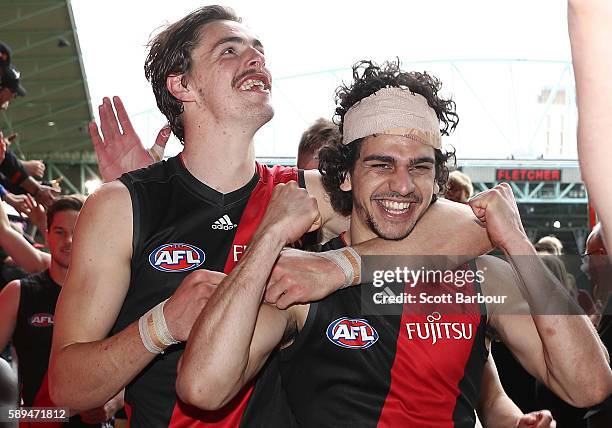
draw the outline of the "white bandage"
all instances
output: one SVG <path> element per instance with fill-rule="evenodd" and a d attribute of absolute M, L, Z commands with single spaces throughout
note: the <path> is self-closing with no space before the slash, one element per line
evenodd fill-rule
<path fill-rule="evenodd" d="M 328 251 L 320 253 L 312 253 L 315 255 L 331 261 L 339 267 L 343 272 L 345 276 L 345 282 L 339 287 L 342 289 L 352 285 L 360 284 L 361 280 L 361 259 L 358 253 L 351 247 L 345 247 L 340 249 Z"/>
<path fill-rule="evenodd" d="M 139 329 L 139 333 L 144 346 L 150 352 L 154 354 L 159 354 L 163 353 L 164 349 L 158 346 L 154 343 L 149 330 L 148 321 L 151 314 L 151 310 L 140 317 L 138 324 Z"/>
<path fill-rule="evenodd" d="M 353 141 L 373 135 L 384 134 L 402 136 L 414 141 L 431 146 L 435 149 L 441 149 L 441 137 L 438 118 L 434 110 L 429 105 L 426 98 L 420 94 L 414 93 L 407 89 L 393 87 L 391 88 L 383 88 L 353 105 L 346 113 L 343 120 L 343 144 L 349 144 Z"/>
<path fill-rule="evenodd" d="M 146 349 L 153 354 L 163 354 L 165 349 L 171 345 L 179 343 L 171 334 L 167 326 L 163 312 L 163 307 L 167 300 L 164 300 L 140 317 L 138 325 L 141 339 Z"/>
<path fill-rule="evenodd" d="M 154 329 L 158 339 L 164 346 L 168 346 L 179 343 L 172 335 L 167 326 L 163 312 L 163 307 L 167 300 L 166 299 L 152 309 L 152 313 Z"/>
<path fill-rule="evenodd" d="M 155 162 L 158 162 L 163 159 L 164 153 L 164 148 L 156 144 L 154 144 L 151 148 L 147 150 L 147 151 L 152 158 L 153 158 Z"/>

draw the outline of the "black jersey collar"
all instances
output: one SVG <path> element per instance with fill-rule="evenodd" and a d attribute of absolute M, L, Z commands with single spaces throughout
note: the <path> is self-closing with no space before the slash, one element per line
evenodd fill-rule
<path fill-rule="evenodd" d="M 235 203 L 250 197 L 253 190 L 256 186 L 259 180 L 259 175 L 256 168 L 252 179 L 246 184 L 240 188 L 225 194 L 218 191 L 209 186 L 192 175 L 188 169 L 184 165 L 181 155 L 178 155 L 168 161 L 174 164 L 175 169 L 178 174 L 183 180 L 187 187 L 196 194 L 209 202 L 218 206 L 227 206 Z"/>

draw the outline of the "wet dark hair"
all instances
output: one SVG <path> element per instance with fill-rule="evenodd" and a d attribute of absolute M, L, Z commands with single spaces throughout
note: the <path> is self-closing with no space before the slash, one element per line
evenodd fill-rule
<path fill-rule="evenodd" d="M 439 79 L 425 72 L 405 72 L 401 70 L 399 60 L 384 63 L 380 66 L 373 62 L 362 60 L 352 66 L 353 82 L 349 85 L 344 84 L 336 89 L 336 107 L 334 122 L 338 124 L 341 133 L 343 132 L 344 116 L 352 106 L 381 89 L 388 87 L 398 87 L 421 95 L 427 99 L 428 104 L 435 112 L 441 124 L 440 133 L 445 136 L 449 135 L 457 126 L 459 118 L 455 111 L 455 101 L 437 96 L 442 85 Z M 340 186 L 354 169 L 356 162 L 359 158 L 363 139 L 358 139 L 346 145 L 341 144 L 322 148 L 319 154 L 319 169 L 322 175 L 323 186 L 330 197 L 332 206 L 336 212 L 346 216 L 352 213 L 352 192 L 340 190 Z M 455 150 L 448 152 L 435 149 L 435 179 L 440 188 L 439 194 L 445 193 L 449 173 L 448 164 L 453 165 L 455 161 Z M 433 195 L 432 202 L 436 201 L 437 195 Z"/>
<path fill-rule="evenodd" d="M 151 83 L 158 107 L 168 120 L 172 131 L 180 141 L 184 142 L 184 128 L 182 118 L 182 114 L 184 110 L 182 102 L 174 97 L 167 88 L 166 80 L 169 75 L 187 75 L 192 69 L 191 53 L 198 44 L 202 28 L 207 24 L 221 20 L 227 20 L 237 22 L 242 21 L 231 8 L 215 5 L 202 7 L 192 12 L 180 20 L 168 26 L 149 42 L 149 50 L 144 67 L 146 79 Z"/>
<path fill-rule="evenodd" d="M 84 197 L 80 195 L 70 195 L 66 196 L 61 196 L 55 199 L 48 209 L 47 212 L 47 229 L 50 230 L 52 224 L 55 216 L 57 213 L 71 210 L 79 212 L 82 208 L 84 203 Z"/>

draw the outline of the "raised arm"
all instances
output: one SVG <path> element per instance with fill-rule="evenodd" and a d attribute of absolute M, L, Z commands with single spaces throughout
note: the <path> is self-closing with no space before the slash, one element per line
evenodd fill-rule
<path fill-rule="evenodd" d="M 193 405 L 207 409 L 217 409 L 226 404 L 258 372 L 269 355 L 279 344 L 286 333 L 295 325 L 289 313 L 262 304 L 266 281 L 279 253 L 284 246 L 295 241 L 312 226 L 318 216 L 316 201 L 303 189 L 298 188 L 295 182 L 276 186 L 264 217 L 245 253 L 234 269 L 221 283 L 195 324 L 180 365 L 177 381 L 177 391 L 182 400 Z"/>
<path fill-rule="evenodd" d="M 578 151 L 582 177 L 589 193 L 589 198 L 596 210 L 605 232 L 604 240 L 608 249 L 612 248 L 612 196 L 609 191 L 609 181 L 608 170 L 612 160 L 612 145 L 610 138 L 612 131 L 612 120 L 609 119 L 612 106 L 612 44 L 608 41 L 612 40 L 612 3 L 607 0 L 570 0 L 568 9 L 569 15 L 568 20 L 573 64 L 576 81 L 577 102 L 579 118 L 578 125 Z"/>
<path fill-rule="evenodd" d="M 39 272 L 48 268 L 51 260 L 50 255 L 35 248 L 19 233 L 11 227 L 9 220 L 2 203 L 0 203 L 0 246 L 2 246 L 9 256 L 11 256 L 17 265 L 29 272 Z"/>
<path fill-rule="evenodd" d="M 486 273 L 482 288 L 490 294 L 507 296 L 507 302 L 490 310 L 489 322 L 525 368 L 564 400 L 577 407 L 586 407 L 603 401 L 612 391 L 612 372 L 608 365 L 607 353 L 589 319 L 584 315 L 578 315 L 581 311 L 541 261 L 523 231 L 511 188 L 505 183 L 476 197 L 470 203 L 475 213 L 485 224 L 491 238 L 507 257 L 508 263 L 492 257 L 482 257 L 477 262 L 479 270 Z"/>
<path fill-rule="evenodd" d="M 92 121 L 89 125 L 90 136 L 97 156 L 100 173 L 105 182 L 109 182 L 117 178 L 126 172 L 145 167 L 161 159 L 170 135 L 170 129 L 165 127 L 159 132 L 153 148 L 147 151 L 135 131 L 123 104 L 119 97 L 113 97 L 113 105 L 109 99 L 105 97 L 99 109 L 101 135 L 96 123 Z M 156 157 L 152 157 L 151 153 L 155 153 Z"/>

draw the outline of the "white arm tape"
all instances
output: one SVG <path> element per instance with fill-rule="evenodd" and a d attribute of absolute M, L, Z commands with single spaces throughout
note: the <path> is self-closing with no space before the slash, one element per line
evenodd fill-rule
<path fill-rule="evenodd" d="M 345 248 L 318 253 L 312 253 L 315 255 L 331 261 L 339 267 L 343 272 L 345 276 L 345 280 L 340 289 L 353 285 L 359 284 L 361 281 L 361 258 L 357 252 L 351 247 L 343 247 Z"/>

